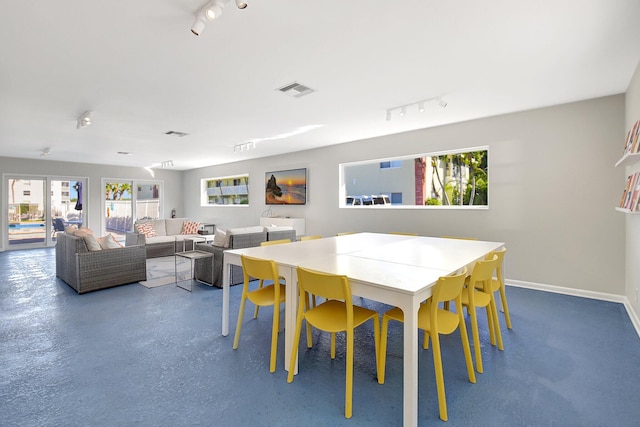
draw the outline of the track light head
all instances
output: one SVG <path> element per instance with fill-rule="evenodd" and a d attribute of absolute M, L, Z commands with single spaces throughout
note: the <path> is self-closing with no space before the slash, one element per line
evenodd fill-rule
<path fill-rule="evenodd" d="M 191 28 L 191 31 L 194 35 L 199 36 L 204 29 L 205 25 L 205 24 L 204 20 L 199 17 L 201 16 L 198 16 L 195 21 Z"/>
<path fill-rule="evenodd" d="M 447 104 L 446 100 L 445 102 L 442 98 L 439 98 L 437 101 L 439 106 L 442 108 L 446 108 L 448 104 Z"/>
<path fill-rule="evenodd" d="M 238 8 L 239 9 L 245 9 L 248 5 L 245 1 L 239 0 L 237 0 L 235 1 Z"/>
<path fill-rule="evenodd" d="M 223 3 L 220 3 L 216 1 L 215 1 L 208 3 L 204 10 L 204 14 L 207 20 L 212 21 L 218 18 L 222 15 L 223 7 Z"/>

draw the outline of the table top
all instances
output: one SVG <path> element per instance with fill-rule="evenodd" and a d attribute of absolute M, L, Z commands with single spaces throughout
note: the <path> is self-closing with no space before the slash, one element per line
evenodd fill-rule
<path fill-rule="evenodd" d="M 494 242 L 372 233 L 357 233 L 347 235 L 275 245 L 232 250 L 224 252 L 234 255 L 245 255 L 258 258 L 273 259 L 279 264 L 291 267 L 299 266 L 329 273 L 345 275 L 351 279 L 375 286 L 406 293 L 415 293 L 436 282 L 439 277 L 449 274 L 483 257 L 487 253 L 504 245 L 502 242 Z"/>
<path fill-rule="evenodd" d="M 191 259 L 197 259 L 213 257 L 213 253 L 209 252 L 202 251 L 196 250 L 191 250 L 193 251 L 177 252 L 176 251 L 175 256 L 178 256 Z"/>

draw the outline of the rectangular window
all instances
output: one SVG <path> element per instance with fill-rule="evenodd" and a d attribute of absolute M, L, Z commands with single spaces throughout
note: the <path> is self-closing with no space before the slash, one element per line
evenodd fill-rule
<path fill-rule="evenodd" d="M 225 177 L 206 178 L 201 180 L 201 206 L 247 206 L 249 203 L 249 174 L 238 175 Z"/>
<path fill-rule="evenodd" d="M 390 205 L 394 207 L 459 207 L 488 208 L 489 171 L 488 164 L 488 147 L 475 147 L 473 148 L 415 155 L 389 159 L 381 159 L 349 163 L 340 165 L 340 207 L 354 206 L 357 200 L 362 200 L 363 207 L 369 205 L 373 208 Z M 373 200 L 373 203 L 366 203 L 365 200 Z"/>

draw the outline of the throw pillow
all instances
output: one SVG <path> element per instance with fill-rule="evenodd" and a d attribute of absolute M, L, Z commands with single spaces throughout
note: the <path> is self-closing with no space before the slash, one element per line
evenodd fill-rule
<path fill-rule="evenodd" d="M 104 249 L 120 248 L 123 246 L 118 242 L 116 241 L 112 234 L 108 233 L 106 236 L 98 238 L 97 240 L 101 248 Z"/>
<path fill-rule="evenodd" d="M 78 228 L 77 225 L 73 224 L 75 225 L 70 225 L 65 227 L 65 233 L 73 235 Z"/>
<path fill-rule="evenodd" d="M 139 223 L 135 225 L 137 233 L 139 233 L 145 235 L 145 237 L 154 237 L 157 235 L 156 232 L 151 223 Z"/>
<path fill-rule="evenodd" d="M 83 237 L 87 235 L 93 235 L 93 230 L 89 228 L 81 228 L 74 231 L 73 235 L 79 237 Z"/>
<path fill-rule="evenodd" d="M 98 241 L 93 234 L 86 233 L 83 237 L 84 240 L 87 247 L 89 251 L 98 251 L 102 249 Z"/>
<path fill-rule="evenodd" d="M 216 228 L 214 234 L 214 238 L 212 244 L 213 246 L 224 247 L 226 238 L 226 231 Z"/>
<path fill-rule="evenodd" d="M 197 234 L 200 224 L 199 222 L 191 221 L 184 221 L 182 229 L 181 234 L 186 235 L 192 235 Z"/>

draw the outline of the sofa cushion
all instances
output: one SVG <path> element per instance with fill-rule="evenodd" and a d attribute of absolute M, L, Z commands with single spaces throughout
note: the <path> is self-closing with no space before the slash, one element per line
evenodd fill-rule
<path fill-rule="evenodd" d="M 169 218 L 164 220 L 165 225 L 166 229 L 166 236 L 173 236 L 181 234 L 183 227 L 184 223 L 191 220 L 188 218 Z"/>
<path fill-rule="evenodd" d="M 136 231 L 141 234 L 144 234 L 146 238 L 153 237 L 154 237 L 158 235 L 156 231 L 156 230 L 151 222 L 142 222 L 140 223 L 136 223 L 135 228 L 136 226 Z"/>
<path fill-rule="evenodd" d="M 87 233 L 83 236 L 83 238 L 87 247 L 89 251 L 98 251 L 102 249 L 98 241 L 93 234 Z"/>
<path fill-rule="evenodd" d="M 146 244 L 167 243 L 171 242 L 175 244 L 175 236 L 153 236 L 155 237 L 146 238 Z"/>
<path fill-rule="evenodd" d="M 200 226 L 200 223 L 195 221 L 185 221 L 183 224 L 182 229 L 180 234 L 187 235 L 196 235 Z"/>
<path fill-rule="evenodd" d="M 229 244 L 226 238 L 227 234 L 226 231 L 218 228 L 216 228 L 215 231 L 213 242 L 212 241 L 213 246 L 221 247 L 225 247 L 225 243 Z"/>
<path fill-rule="evenodd" d="M 102 249 L 110 249 L 123 247 L 120 243 L 116 241 L 112 234 L 111 235 L 110 233 L 105 236 L 97 239 L 98 243 Z"/>

